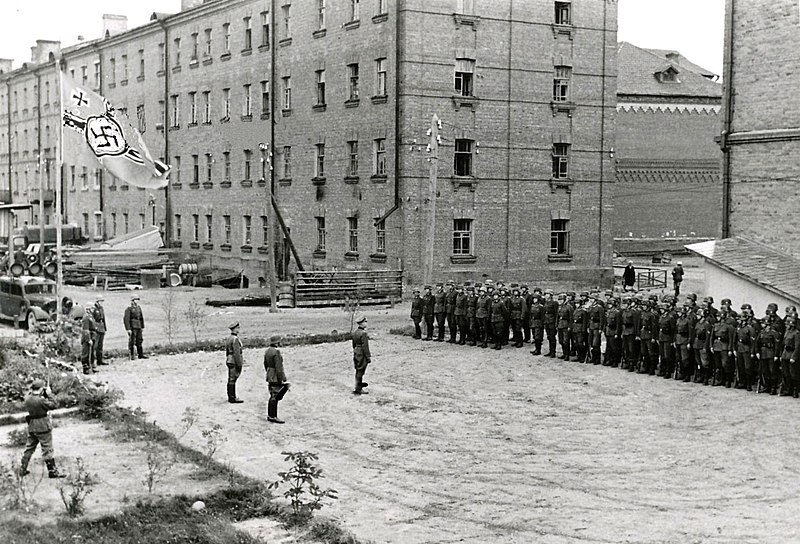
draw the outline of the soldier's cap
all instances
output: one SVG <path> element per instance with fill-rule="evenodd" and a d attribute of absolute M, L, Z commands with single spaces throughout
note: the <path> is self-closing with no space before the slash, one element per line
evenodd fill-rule
<path fill-rule="evenodd" d="M 721 300 L 721 305 L 729 305 L 732 303 L 730 298 L 725 298 Z"/>
<path fill-rule="evenodd" d="M 464 287 L 468 287 L 472 285 L 472 282 L 470 281 L 464 281 L 463 284 Z"/>
<path fill-rule="evenodd" d="M 437 283 L 436 286 L 437 288 L 442 287 L 444 287 L 444 284 L 442 283 Z"/>
<path fill-rule="evenodd" d="M 412 291 L 412 293 L 420 293 L 420 289 L 418 288 L 414 288 Z"/>
<path fill-rule="evenodd" d="M 272 335 L 270 338 L 270 344 L 276 345 L 280 343 L 282 340 L 282 336 L 280 335 Z"/>
<path fill-rule="evenodd" d="M 131 296 L 131 301 L 138 300 L 140 300 L 140 296 L 136 294 L 135 294 Z"/>
<path fill-rule="evenodd" d="M 484 293 L 488 292 L 486 291 L 488 290 L 484 287 L 480 287 L 479 290 L 479 292 Z"/>
<path fill-rule="evenodd" d="M 694 293 L 689 293 L 688 295 L 687 293 L 687 298 L 695 302 L 697 301 L 697 295 Z"/>
<path fill-rule="evenodd" d="M 455 287 L 456 290 L 462 290 L 463 288 L 463 286 L 459 284 L 456 284 Z"/>
<path fill-rule="evenodd" d="M 682 262 L 681 261 L 677 261 L 676 265 L 678 266 L 682 266 Z"/>
<path fill-rule="evenodd" d="M 486 279 L 484 282 L 487 286 L 489 285 L 493 285 L 494 283 L 494 281 L 490 279 Z"/>
<path fill-rule="evenodd" d="M 516 288 L 520 286 L 516 283 L 511 283 L 509 287 L 512 288 Z"/>
<path fill-rule="evenodd" d="M 544 294 L 548 294 L 552 295 L 553 294 L 553 290 L 551 289 L 546 289 L 544 292 Z"/>
<path fill-rule="evenodd" d="M 428 285 L 427 285 L 423 288 L 426 290 L 431 290 L 432 288 L 432 286 Z"/>
<path fill-rule="evenodd" d="M 446 281 L 447 285 L 454 285 L 454 281 L 451 279 Z"/>
<path fill-rule="evenodd" d="M 750 304 L 746 303 L 745 303 L 741 305 L 740 309 L 745 310 L 745 309 L 750 310 L 752 309 L 752 306 Z"/>
<path fill-rule="evenodd" d="M 709 296 L 704 297 L 703 300 L 706 302 L 713 304 L 714 301 L 713 297 L 709 295 Z"/>
<path fill-rule="evenodd" d="M 530 287 L 526 284 L 522 284 L 521 286 L 521 290 L 522 289 L 528 290 L 529 288 Z"/>
<path fill-rule="evenodd" d="M 518 294 L 516 295 L 520 294 L 520 290 L 516 288 L 515 287 L 512 291 L 513 294 Z"/>
<path fill-rule="evenodd" d="M 467 292 L 468 291 L 473 291 L 474 293 L 475 288 L 471 285 L 470 285 L 466 287 Z"/>
<path fill-rule="evenodd" d="M 771 309 L 777 312 L 778 308 L 778 305 L 775 303 L 770 303 L 767 305 L 767 309 Z"/>
<path fill-rule="evenodd" d="M 367 321 L 367 317 L 363 315 L 362 315 L 357 318 L 356 323 L 358 323 L 359 324 Z"/>
<path fill-rule="evenodd" d="M 229 329 L 231 329 L 231 330 L 236 328 L 240 325 L 238 321 L 237 322 L 233 322 L 229 324 Z"/>
<path fill-rule="evenodd" d="M 46 384 L 44 380 L 40 379 L 36 379 L 31 383 L 30 388 L 32 391 L 39 391 L 45 388 Z"/>
<path fill-rule="evenodd" d="M 98 294 L 96 297 L 96 301 L 98 302 L 103 301 L 105 300 L 103 295 L 102 294 Z"/>
<path fill-rule="evenodd" d="M 589 292 L 585 291 L 581 291 L 583 292 L 580 292 L 580 296 L 583 297 L 587 297 L 589 296 Z"/>
<path fill-rule="evenodd" d="M 537 286 L 538 287 L 534 287 L 533 290 L 534 293 L 542 293 L 542 289 L 541 288 Z"/>
<path fill-rule="evenodd" d="M 576 295 L 576 293 L 571 291 L 566 293 L 568 294 L 567 295 L 571 297 L 575 297 Z"/>

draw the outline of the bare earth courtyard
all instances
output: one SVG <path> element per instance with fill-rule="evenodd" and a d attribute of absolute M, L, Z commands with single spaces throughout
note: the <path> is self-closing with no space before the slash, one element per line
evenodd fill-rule
<path fill-rule="evenodd" d="M 419 341 L 387 334 L 384 327 L 371 331 L 373 362 L 366 375 L 371 395 L 353 397 L 350 343 L 282 349 L 292 389 L 278 409 L 287 425 L 267 424 L 262 350 L 247 350 L 238 392 L 246 404 L 226 404 L 224 354 L 206 353 L 154 357 L 145 361 L 115 361 L 100 374 L 125 392 L 124 404 L 143 407 L 166 430 L 178 433 L 184 408 L 196 408 L 202 417 L 183 440 L 201 448 L 200 429 L 215 421 L 221 424 L 228 439 L 216 456 L 249 475 L 272 481 L 285 466 L 281 450 L 316 450 L 327 477 L 320 483 L 338 490 L 341 499 L 323 510 L 361 538 L 383 543 L 677 542 L 795 542 L 800 540 L 800 457 L 793 437 L 800 412 L 797 400 L 708 387 L 529 355 L 528 349 L 489 350 Z"/>

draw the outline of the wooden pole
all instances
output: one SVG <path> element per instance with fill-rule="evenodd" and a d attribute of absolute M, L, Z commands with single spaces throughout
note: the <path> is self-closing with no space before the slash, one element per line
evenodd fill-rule
<path fill-rule="evenodd" d="M 265 183 L 267 207 L 266 211 L 267 223 L 267 244 L 268 252 L 266 261 L 267 279 L 269 283 L 270 295 L 270 305 L 269 312 L 273 313 L 278 311 L 277 304 L 277 281 L 275 267 L 275 250 L 274 215 L 272 211 L 273 189 L 272 185 L 274 176 L 272 174 L 272 146 L 261 143 L 259 147 L 261 154 L 262 171 Z M 265 167 L 269 168 L 269 174 L 268 176 Z"/>
<path fill-rule="evenodd" d="M 423 242 L 427 244 L 427 251 L 425 256 L 424 271 L 424 282 L 427 286 L 433 283 L 433 276 L 435 249 L 437 186 L 438 169 L 439 139 L 439 117 L 434 113 L 431 120 L 431 127 L 429 131 L 430 140 L 429 147 L 429 159 L 430 165 L 429 174 L 428 201 L 429 205 L 428 212 L 428 228 L 426 240 Z"/>

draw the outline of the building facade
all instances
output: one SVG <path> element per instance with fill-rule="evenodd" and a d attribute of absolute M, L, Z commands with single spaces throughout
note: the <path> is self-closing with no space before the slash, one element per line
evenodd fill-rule
<path fill-rule="evenodd" d="M 265 275 L 269 228 L 277 234 L 275 252 L 279 277 L 288 277 L 297 266 L 289 247 L 291 241 L 305 269 L 403 269 L 408 283 L 421 283 L 428 272 L 433 280 L 494 278 L 539 282 L 610 283 L 614 126 L 616 111 L 616 2 L 603 0 L 560 1 L 512 0 L 479 4 L 470 0 L 220 0 L 184 2 L 184 10 L 174 15 L 154 14 L 150 24 L 61 51 L 64 68 L 105 96 L 138 125 L 151 152 L 172 166 L 167 189 L 152 194 L 64 160 L 65 209 L 68 220 L 85 225 L 93 238 L 109 238 L 153 223 L 162 227 L 167 244 L 204 266 L 244 271 L 251 280 Z M 0 75 L 5 89 L 18 87 L 32 69 L 55 72 L 55 60 Z M 13 151 L 0 152 L 8 178 L 0 188 L 11 187 L 21 166 Z M 20 118 L 8 117 L 2 133 L 24 130 Z M 268 194 L 271 188 L 277 203 L 277 221 L 270 222 Z"/>
<path fill-rule="evenodd" d="M 722 224 L 722 187 L 720 173 L 722 155 L 715 139 L 719 135 L 722 86 L 717 80 L 718 76 L 692 63 L 675 51 L 644 49 L 622 41 L 618 48 L 617 130 L 615 151 L 617 176 L 614 199 L 614 238 L 714 238 L 720 236 Z"/>

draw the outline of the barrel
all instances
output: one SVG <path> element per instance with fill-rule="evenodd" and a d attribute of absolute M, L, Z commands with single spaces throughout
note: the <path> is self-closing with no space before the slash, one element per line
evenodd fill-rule
<path fill-rule="evenodd" d="M 212 283 L 212 278 L 211 274 L 197 274 L 192 276 L 192 285 L 196 287 L 211 287 Z"/>
<path fill-rule="evenodd" d="M 196 263 L 184 263 L 179 266 L 178 273 L 182 275 L 189 274 L 196 274 L 198 270 L 198 267 Z"/>
<path fill-rule="evenodd" d="M 170 287 L 176 287 L 181 285 L 182 283 L 182 279 L 180 275 L 174 272 L 169 274 L 169 283 Z"/>
<path fill-rule="evenodd" d="M 279 282 L 277 288 L 277 301 L 276 306 L 282 308 L 293 308 L 295 305 L 294 294 L 294 290 L 291 282 Z"/>

